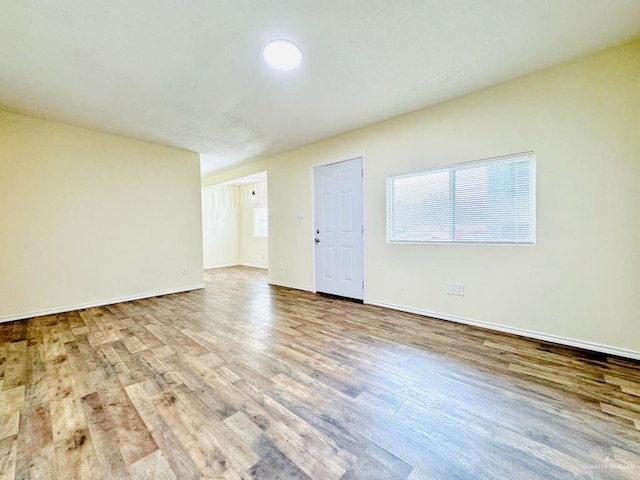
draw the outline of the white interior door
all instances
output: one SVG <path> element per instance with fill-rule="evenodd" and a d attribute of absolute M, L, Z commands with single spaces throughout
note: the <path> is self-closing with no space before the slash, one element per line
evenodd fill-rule
<path fill-rule="evenodd" d="M 315 238 L 315 266 L 316 288 L 318 292 L 363 300 L 364 296 L 363 191 L 363 158 L 355 159 L 314 168 Z"/>

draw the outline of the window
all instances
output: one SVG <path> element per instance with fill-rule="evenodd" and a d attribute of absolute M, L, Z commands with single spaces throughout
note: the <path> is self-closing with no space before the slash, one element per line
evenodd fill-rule
<path fill-rule="evenodd" d="M 254 237 L 268 237 L 268 206 L 262 206 L 260 207 L 256 207 L 253 209 L 254 225 Z"/>
<path fill-rule="evenodd" d="M 387 178 L 387 241 L 415 243 L 430 242 L 455 243 L 497 243 L 530 244 L 535 243 L 535 155 L 529 153 L 455 165 Z"/>

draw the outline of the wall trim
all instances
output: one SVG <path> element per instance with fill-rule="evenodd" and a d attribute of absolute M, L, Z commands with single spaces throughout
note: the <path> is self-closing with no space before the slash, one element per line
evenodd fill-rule
<path fill-rule="evenodd" d="M 256 268 L 268 270 L 268 266 L 264 266 L 255 264 L 243 263 L 229 263 L 227 264 L 218 264 L 214 266 L 205 267 L 202 269 L 206 270 L 222 268 L 227 268 L 231 267 L 244 266 L 252 268 Z"/>
<path fill-rule="evenodd" d="M 273 280 L 269 280 L 268 283 L 270 285 L 278 286 L 292 289 L 310 292 L 315 292 L 310 288 L 301 286 L 284 282 L 281 282 Z"/>
<path fill-rule="evenodd" d="M 252 268 L 256 268 L 266 270 L 268 270 L 268 266 L 258 265 L 259 264 L 242 263 L 241 266 L 249 267 Z"/>
<path fill-rule="evenodd" d="M 512 327 L 445 314 L 439 313 L 383 302 L 365 300 L 366 304 L 387 308 L 395 310 L 419 315 L 483 328 L 517 335 L 534 339 L 546 341 L 557 344 L 574 347 L 636 360 L 640 360 L 640 352 L 622 349 L 610 346 L 553 335 Z"/>
<path fill-rule="evenodd" d="M 185 292 L 205 288 L 205 283 L 190 286 L 140 294 L 100 301 L 54 308 L 31 312 L 0 317 L 0 323 L 26 319 L 43 316 L 69 312 L 84 309 L 108 305 L 142 299 L 177 293 Z"/>
<path fill-rule="evenodd" d="M 212 266 L 207 266 L 203 267 L 203 270 L 215 269 L 220 268 L 226 268 L 230 267 L 241 266 L 241 264 L 239 263 L 226 263 L 224 264 L 216 264 Z"/>

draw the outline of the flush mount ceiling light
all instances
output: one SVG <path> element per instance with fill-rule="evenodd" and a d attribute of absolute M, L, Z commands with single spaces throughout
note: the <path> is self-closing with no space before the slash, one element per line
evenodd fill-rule
<path fill-rule="evenodd" d="M 274 40 L 266 44 L 263 50 L 263 54 L 268 64 L 274 68 L 280 70 L 290 70 L 296 68 L 300 63 L 302 58 L 301 49 L 291 41 L 278 39 L 280 40 Z"/>

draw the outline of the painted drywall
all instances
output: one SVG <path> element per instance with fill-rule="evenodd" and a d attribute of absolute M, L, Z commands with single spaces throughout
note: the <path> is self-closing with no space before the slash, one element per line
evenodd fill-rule
<path fill-rule="evenodd" d="M 311 165 L 366 154 L 366 300 L 449 317 L 494 324 L 497 328 L 516 329 L 640 353 L 640 297 L 636 294 L 640 283 L 640 167 L 640 40 L 543 71 L 429 108 L 202 179 L 205 186 L 262 170 L 268 171 L 270 212 L 269 277 L 273 283 L 308 289 L 313 287 Z M 537 242 L 535 246 L 413 245 L 386 244 L 385 238 L 385 179 L 387 175 L 531 150 L 537 154 Z M 445 296 L 446 281 L 465 283 L 465 296 Z"/>
<path fill-rule="evenodd" d="M 202 259 L 199 157 L 194 153 L 5 112 L 0 113 L 0 320 L 29 316 L 40 312 L 69 310 L 79 306 L 106 303 L 120 299 L 147 296 L 162 292 L 185 290 L 202 285 Z"/>

